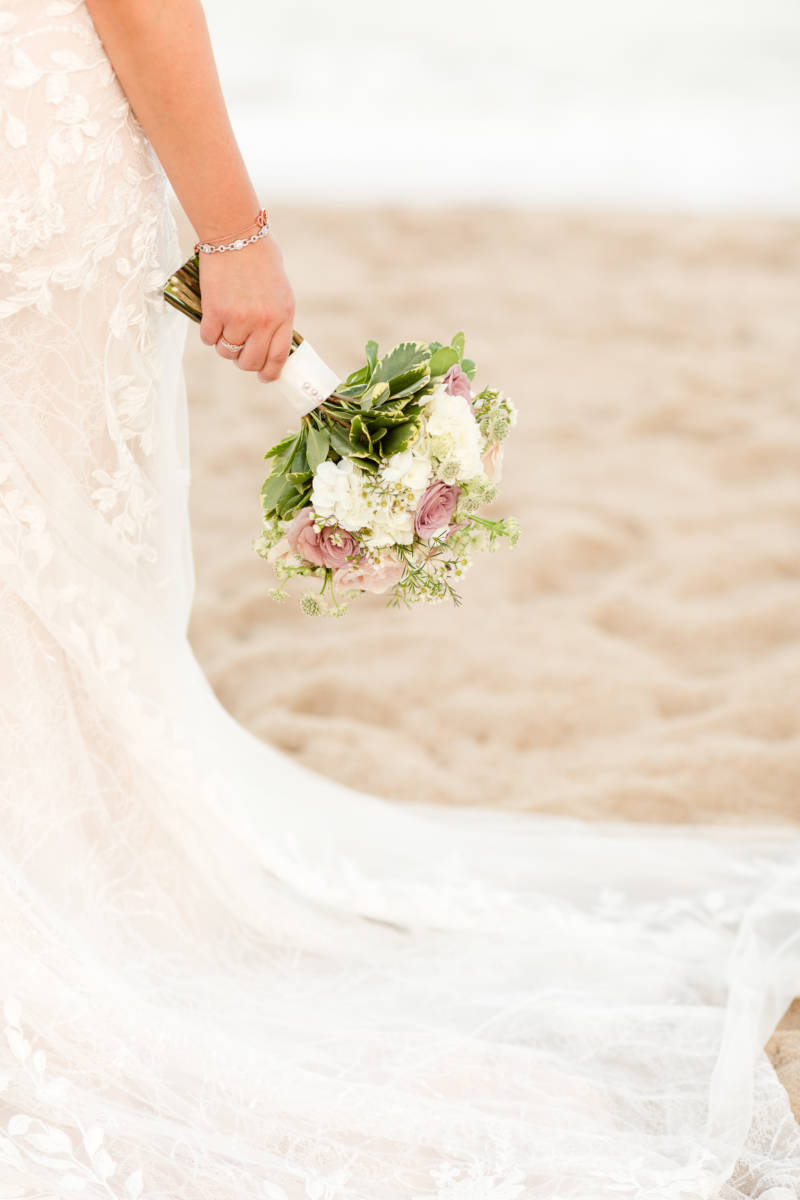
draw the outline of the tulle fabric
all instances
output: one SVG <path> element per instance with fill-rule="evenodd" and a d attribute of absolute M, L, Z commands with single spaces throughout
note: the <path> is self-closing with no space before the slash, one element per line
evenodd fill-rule
<path fill-rule="evenodd" d="M 17 0 L 0 13 L 0 318 L 0 595 L 2 771 L 0 869 L 0 986 L 5 1012 L 0 1057 L 0 1196 L 139 1200 L 535 1200 L 796 1198 L 800 1176 L 800 1131 L 761 1047 L 800 984 L 800 838 L 793 828 L 667 828 L 581 822 L 484 807 L 466 809 L 379 800 L 314 775 L 240 728 L 216 701 L 185 640 L 194 583 L 187 512 L 188 438 L 181 355 L 187 322 L 164 305 L 159 289 L 180 259 L 163 173 L 132 114 L 81 2 Z"/>

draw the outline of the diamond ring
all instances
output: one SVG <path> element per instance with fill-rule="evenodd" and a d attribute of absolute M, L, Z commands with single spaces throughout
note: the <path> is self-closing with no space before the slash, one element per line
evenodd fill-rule
<path fill-rule="evenodd" d="M 218 340 L 218 344 L 222 345 L 226 349 L 232 352 L 237 353 L 243 349 L 245 344 L 238 345 L 230 343 L 222 336 Z"/>

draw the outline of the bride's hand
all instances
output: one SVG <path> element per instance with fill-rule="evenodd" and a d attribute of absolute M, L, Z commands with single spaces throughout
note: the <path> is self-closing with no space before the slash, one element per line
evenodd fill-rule
<path fill-rule="evenodd" d="M 199 332 L 205 345 L 215 345 L 219 354 L 234 361 L 243 370 L 257 372 L 259 380 L 266 382 L 278 377 L 290 351 L 294 318 L 294 297 L 284 269 L 282 255 L 272 235 L 268 235 L 240 250 L 212 254 L 200 253 L 199 258 L 203 316 Z M 229 350 L 218 341 L 221 337 L 235 346 L 244 346 L 239 352 Z"/>

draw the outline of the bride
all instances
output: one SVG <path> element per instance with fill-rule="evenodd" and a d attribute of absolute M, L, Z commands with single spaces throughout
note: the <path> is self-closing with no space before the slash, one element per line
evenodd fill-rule
<path fill-rule="evenodd" d="M 181 261 L 166 186 L 167 175 L 201 240 L 214 244 L 253 234 L 260 205 L 231 134 L 198 0 L 8 0 L 0 13 L 0 362 L 0 772 L 0 988 L 4 1012 L 0 1058 L 0 1197 L 139 1200 L 743 1200 L 790 1200 L 800 1194 L 800 1132 L 761 1047 L 800 983 L 800 837 L 789 828 L 664 828 L 560 819 L 484 808 L 394 803 L 344 788 L 306 770 L 244 731 L 218 704 L 185 639 L 192 594 L 186 408 L 180 361 L 186 321 L 163 303 L 161 286 Z M 205 344 L 263 381 L 277 378 L 289 352 L 294 300 L 274 237 L 261 235 L 237 252 L 201 255 Z"/>

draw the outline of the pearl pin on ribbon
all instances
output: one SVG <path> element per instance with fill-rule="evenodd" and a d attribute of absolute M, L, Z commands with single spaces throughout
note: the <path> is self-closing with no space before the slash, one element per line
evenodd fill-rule
<path fill-rule="evenodd" d="M 299 415 L 304 415 L 320 405 L 335 391 L 341 378 L 325 363 L 305 338 L 301 344 L 292 351 L 282 369 L 280 376 L 272 384 L 292 406 Z"/>

